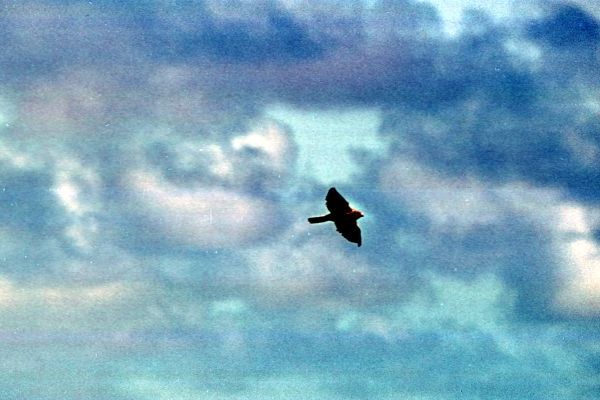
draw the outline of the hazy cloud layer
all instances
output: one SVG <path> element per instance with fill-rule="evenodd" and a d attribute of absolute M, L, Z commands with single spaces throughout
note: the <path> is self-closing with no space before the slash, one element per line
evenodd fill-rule
<path fill-rule="evenodd" d="M 575 3 L 527 1 L 515 8 L 466 10 L 453 35 L 448 35 L 443 8 L 423 1 L 374 2 L 228 1 L 196 2 L 80 2 L 38 1 L 2 4 L 0 11 L 0 194 L 0 313 L 4 321 L 0 393 L 6 399 L 185 399 L 194 398 L 411 399 L 590 398 L 600 388 L 597 321 L 600 314 L 600 276 L 598 164 L 598 47 L 600 32 L 597 8 Z M 318 112 L 349 107 L 380 112 L 382 151 L 352 153 L 361 171 L 353 180 L 334 184 L 368 216 L 362 221 L 365 245 L 358 250 L 338 237 L 332 226 L 308 226 L 304 218 L 322 211 L 325 190 L 296 165 L 298 146 L 286 122 L 265 119 L 264 108 L 275 104 Z"/>

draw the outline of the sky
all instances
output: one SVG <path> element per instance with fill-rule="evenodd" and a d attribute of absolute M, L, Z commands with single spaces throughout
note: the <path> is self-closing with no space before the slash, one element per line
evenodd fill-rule
<path fill-rule="evenodd" d="M 212 1 L 37 1 L 0 1 L 0 314 L 0 398 L 8 400 L 140 400 L 361 399 L 378 400 L 593 399 L 600 394 L 600 8 L 594 1 L 310 1 L 300 0 Z M 341 238 L 330 224 L 309 225 L 305 218 L 325 213 L 324 196 L 333 185 L 362 212 L 363 246 L 359 248 Z"/>

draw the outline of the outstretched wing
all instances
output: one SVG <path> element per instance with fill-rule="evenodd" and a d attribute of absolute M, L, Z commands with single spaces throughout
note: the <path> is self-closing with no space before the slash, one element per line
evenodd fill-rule
<path fill-rule="evenodd" d="M 345 213 L 351 211 L 349 204 L 343 197 L 336 189 L 332 187 L 329 190 L 326 196 L 326 207 L 330 212 L 335 214 L 340 213 Z"/>
<path fill-rule="evenodd" d="M 353 243 L 357 243 L 360 248 L 362 242 L 361 235 L 361 231 L 356 222 L 356 220 L 347 220 L 336 220 L 335 222 L 336 230 L 341 233 L 344 238 Z"/>

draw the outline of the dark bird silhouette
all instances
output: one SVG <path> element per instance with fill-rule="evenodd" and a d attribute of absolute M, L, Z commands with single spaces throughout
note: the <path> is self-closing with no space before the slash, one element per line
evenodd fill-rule
<path fill-rule="evenodd" d="M 330 188 L 326 196 L 326 206 L 330 213 L 323 216 L 308 218 L 308 222 L 312 224 L 333 221 L 338 232 L 349 241 L 355 243 L 360 247 L 362 243 L 361 235 L 361 231 L 357 224 L 357 220 L 363 217 L 363 213 L 350 207 L 348 202 L 344 198 L 335 188 Z"/>

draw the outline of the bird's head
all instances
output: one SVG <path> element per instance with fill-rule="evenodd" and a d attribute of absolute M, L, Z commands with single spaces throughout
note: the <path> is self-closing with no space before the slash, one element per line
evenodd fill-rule
<path fill-rule="evenodd" d="M 361 211 L 353 209 L 352 213 L 357 220 L 363 217 L 364 217 L 364 215 Z"/>

